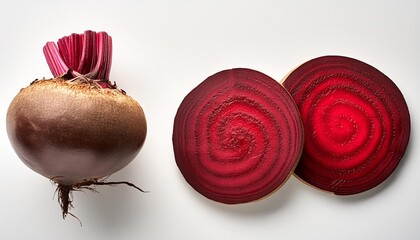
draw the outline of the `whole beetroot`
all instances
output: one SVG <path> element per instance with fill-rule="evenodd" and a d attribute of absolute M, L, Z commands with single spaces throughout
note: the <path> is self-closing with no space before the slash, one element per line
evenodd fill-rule
<path fill-rule="evenodd" d="M 68 214 L 75 216 L 67 211 L 73 205 L 69 195 L 72 190 L 84 189 L 92 189 L 96 185 L 126 184 L 141 190 L 130 182 L 105 182 L 104 178 L 120 170 L 132 161 L 137 155 L 142 147 L 145 140 L 147 129 L 145 115 L 140 105 L 123 91 L 109 81 L 112 52 L 111 37 L 104 32 L 87 31 L 83 34 L 73 34 L 58 41 L 58 47 L 50 41 L 43 49 L 48 63 L 55 79 L 48 79 L 36 80 L 17 94 L 10 105 L 7 114 L 7 132 L 11 143 L 19 158 L 31 169 L 56 183 L 59 199 L 63 214 L 63 219 Z"/>

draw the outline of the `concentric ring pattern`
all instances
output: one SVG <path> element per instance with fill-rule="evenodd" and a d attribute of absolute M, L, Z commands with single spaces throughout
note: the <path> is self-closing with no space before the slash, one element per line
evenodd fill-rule
<path fill-rule="evenodd" d="M 291 97 L 281 85 L 271 78 L 259 72 L 249 69 L 232 69 L 219 72 L 205 80 L 188 94 L 182 102 L 175 117 L 173 133 L 173 144 L 176 163 L 187 182 L 200 193 L 209 199 L 228 204 L 244 203 L 259 199 L 269 194 L 281 186 L 294 170 L 303 149 L 303 128 L 298 110 Z"/>
<path fill-rule="evenodd" d="M 410 132 L 410 118 L 407 105 L 402 94 L 396 85 L 386 76 L 374 67 L 355 59 L 339 56 L 324 56 L 306 62 L 291 73 L 286 79 L 283 84 L 293 97 L 301 113 L 305 132 L 305 144 L 301 160 L 295 171 L 297 176 L 308 183 L 318 188 L 341 195 L 355 194 L 371 189 L 385 180 L 394 170 L 402 158 L 408 144 Z"/>

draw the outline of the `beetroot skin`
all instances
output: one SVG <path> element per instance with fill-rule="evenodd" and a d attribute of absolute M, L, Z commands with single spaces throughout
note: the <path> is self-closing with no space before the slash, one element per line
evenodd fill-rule
<path fill-rule="evenodd" d="M 233 69 L 219 72 L 205 80 L 188 94 L 182 102 L 175 117 L 173 133 L 173 144 L 176 162 L 181 172 L 189 184 L 200 193 L 208 198 L 222 203 L 233 204 L 249 202 L 265 197 L 281 186 L 288 178 L 297 164 L 303 147 L 303 129 L 298 110 L 291 97 L 281 85 L 271 78 L 259 72 L 248 69 Z"/>
<path fill-rule="evenodd" d="M 300 111 L 303 121 L 305 133 L 305 144 L 301 160 L 294 173 L 304 181 L 318 188 L 341 195 L 355 194 L 371 189 L 386 180 L 397 166 L 403 156 L 409 141 L 410 131 L 410 118 L 408 108 L 403 96 L 397 86 L 386 76 L 375 68 L 365 63 L 351 58 L 338 56 L 325 56 L 308 61 L 293 71 L 286 79 L 283 84 L 293 97 Z"/>

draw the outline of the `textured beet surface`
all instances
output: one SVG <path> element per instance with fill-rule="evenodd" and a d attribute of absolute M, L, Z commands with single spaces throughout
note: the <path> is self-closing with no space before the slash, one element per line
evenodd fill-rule
<path fill-rule="evenodd" d="M 409 140 L 410 130 L 410 118 L 407 106 L 402 94 L 394 83 L 386 76 L 374 67 L 360 61 L 350 58 L 338 56 L 325 56 L 308 61 L 292 72 L 283 83 L 294 99 L 301 113 L 305 132 L 305 144 L 301 160 L 294 172 L 297 176 L 308 183 L 318 188 L 341 195 L 347 195 L 359 193 L 373 188 L 385 180 L 395 169 L 403 156 Z"/>
<path fill-rule="evenodd" d="M 173 142 L 174 151 L 177 165 L 188 183 L 200 193 L 210 199 L 220 202 L 230 204 L 243 203 L 259 199 L 269 194 L 281 186 L 284 181 L 288 178 L 299 160 L 303 146 L 303 129 L 298 110 L 291 97 L 281 85 L 269 77 L 259 72 L 248 69 L 233 69 L 220 72 L 208 78 L 189 93 L 180 105 L 174 121 Z"/>

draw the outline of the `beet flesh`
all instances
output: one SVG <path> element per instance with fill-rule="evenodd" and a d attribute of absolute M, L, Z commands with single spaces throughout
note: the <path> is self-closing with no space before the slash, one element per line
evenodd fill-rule
<path fill-rule="evenodd" d="M 305 142 L 303 154 L 300 162 L 295 170 L 295 174 L 304 181 L 317 188 L 340 195 L 347 195 L 361 193 L 377 186 L 390 176 L 401 160 L 408 145 L 410 133 L 410 118 L 407 105 L 402 94 L 396 85 L 386 76 L 374 67 L 355 59 L 339 56 L 324 56 L 306 62 L 289 74 L 283 84 L 293 97 L 300 111 L 302 117 L 305 133 Z"/>
<path fill-rule="evenodd" d="M 229 204 L 245 203 L 263 198 L 277 189 L 288 179 L 298 162 L 303 146 L 303 129 L 298 110 L 291 97 L 281 85 L 271 78 L 259 72 L 249 69 L 232 69 L 219 72 L 209 77 L 190 92 L 184 99 L 179 108 L 174 121 L 173 136 L 173 145 L 176 163 L 187 182 L 196 190 L 206 197 L 218 202 Z"/>

